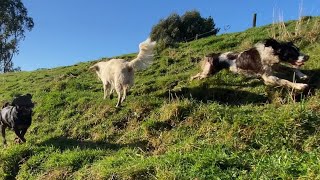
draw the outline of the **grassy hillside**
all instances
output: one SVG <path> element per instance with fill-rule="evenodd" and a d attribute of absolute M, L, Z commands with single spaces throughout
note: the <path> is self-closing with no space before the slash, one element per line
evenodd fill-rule
<path fill-rule="evenodd" d="M 102 84 L 97 78 L 95 73 L 87 70 L 96 60 L 72 66 L 26 72 L 9 73 L 0 75 L 0 102 L 4 103 L 18 94 L 32 93 L 35 104 L 33 123 L 26 135 L 27 143 L 19 145 L 13 143 L 14 135 L 12 131 L 7 131 L 9 147 L 0 149 L 0 179 L 220 179 L 320 179 L 320 62 L 320 53 L 319 16 L 304 20 L 300 26 L 296 21 L 286 22 L 286 27 L 274 25 L 250 29 L 244 32 L 220 35 L 182 44 L 175 48 L 167 49 L 157 54 L 153 65 L 147 70 L 136 73 L 135 84 L 122 108 L 115 108 L 116 98 L 103 100 Z M 302 70 L 312 78 L 307 81 L 313 89 L 304 96 L 289 89 L 266 87 L 261 81 L 223 71 L 214 76 L 204 80 L 189 82 L 189 77 L 199 71 L 198 62 L 191 61 L 192 57 L 201 57 L 208 52 L 240 51 L 269 36 L 274 36 L 281 39 L 290 39 L 300 46 L 302 51 L 311 56 Z M 126 59 L 131 59 L 135 54 L 121 56 Z M 292 79 L 292 74 L 287 74 L 288 79 Z"/>

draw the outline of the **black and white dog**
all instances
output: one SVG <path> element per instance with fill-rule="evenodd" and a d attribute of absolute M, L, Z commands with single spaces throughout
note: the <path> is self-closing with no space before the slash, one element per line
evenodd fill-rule
<path fill-rule="evenodd" d="M 12 129 L 18 137 L 14 140 L 18 143 L 26 142 L 26 140 L 24 136 L 27 131 L 27 130 L 31 124 L 32 118 L 32 109 L 34 105 L 31 100 L 32 99 L 32 95 L 28 94 L 25 95 L 16 97 L 10 105 L 10 103 L 6 103 L 1 110 L 0 117 L 0 127 L 2 135 L 3 140 L 3 144 L 6 145 L 7 144 L 5 136 L 5 131 L 7 127 Z"/>
<path fill-rule="evenodd" d="M 258 43 L 253 47 L 245 51 L 239 53 L 231 52 L 221 53 L 213 53 L 206 56 L 204 58 L 201 65 L 202 71 L 196 75 L 191 77 L 191 80 L 196 79 L 202 79 L 214 74 L 218 72 L 223 69 L 228 69 L 233 72 L 238 73 L 242 73 L 246 75 L 252 76 L 261 77 L 266 85 L 279 86 L 283 86 L 291 88 L 298 90 L 303 90 L 309 86 L 303 83 L 297 83 L 282 79 L 274 75 L 276 65 L 280 64 L 280 62 L 284 62 L 292 64 L 292 69 L 295 73 L 297 77 L 304 80 L 308 78 L 308 76 L 302 73 L 299 69 L 309 58 L 309 56 L 301 53 L 299 49 L 291 42 L 279 42 L 274 39 L 268 39 L 263 42 Z"/>

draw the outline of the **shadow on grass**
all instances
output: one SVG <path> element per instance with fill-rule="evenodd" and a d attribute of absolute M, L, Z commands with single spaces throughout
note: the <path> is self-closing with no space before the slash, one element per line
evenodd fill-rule
<path fill-rule="evenodd" d="M 138 148 L 144 151 L 150 151 L 152 148 L 147 140 L 140 141 L 136 141 L 131 143 L 126 144 L 122 144 L 110 143 L 102 141 L 79 140 L 63 137 L 54 137 L 38 144 L 38 146 L 52 146 L 61 150 L 72 149 L 79 149 L 83 150 L 88 149 L 95 149 L 112 150 L 116 151 L 122 148 L 130 148 L 135 149 L 133 148 Z"/>
<path fill-rule="evenodd" d="M 271 92 L 271 94 L 275 93 L 277 91 L 283 97 L 289 95 L 294 101 L 298 102 L 309 97 L 314 95 L 316 90 L 320 88 L 320 69 L 308 70 L 302 70 L 302 72 L 308 76 L 308 80 L 301 80 L 296 77 L 294 79 L 294 74 L 290 67 L 282 66 L 280 66 L 281 73 L 277 73 L 276 75 L 281 78 L 286 79 L 290 81 L 294 81 L 298 83 L 303 83 L 308 84 L 308 88 L 307 88 L 302 92 L 293 92 L 292 90 L 288 90 L 284 91 L 284 88 L 278 87 L 280 88 L 274 88 L 277 90 L 272 90 L 271 88 L 268 88 L 268 92 Z"/>
<path fill-rule="evenodd" d="M 200 87 L 194 87 L 192 88 L 184 87 L 177 91 L 174 91 L 170 92 L 171 96 L 180 98 L 185 97 L 183 98 L 190 97 L 199 101 L 206 102 L 215 101 L 222 104 L 231 105 L 253 104 L 263 104 L 267 102 L 269 100 L 266 96 L 253 93 L 247 91 L 237 90 L 222 88 L 209 88 L 204 86 Z M 169 97 L 169 92 L 166 93 L 162 96 Z"/>
<path fill-rule="evenodd" d="M 298 83 L 305 83 L 309 85 L 311 89 L 316 89 L 320 88 L 320 69 L 306 70 L 300 70 L 309 77 L 307 80 L 301 80 L 296 77 L 294 77 L 294 73 L 291 67 L 288 67 L 283 65 L 279 65 L 277 68 L 277 72 L 275 74 L 277 77 L 289 80 L 290 81 L 295 81 Z"/>
<path fill-rule="evenodd" d="M 221 104 L 232 105 L 255 104 L 263 104 L 274 101 L 274 93 L 282 99 L 288 99 L 288 98 L 297 102 L 314 95 L 316 90 L 320 88 L 320 69 L 308 70 L 301 71 L 310 77 L 306 80 L 294 79 L 292 68 L 284 66 L 279 66 L 279 73 L 275 73 L 277 77 L 285 79 L 299 83 L 305 83 L 310 86 L 302 92 L 297 91 L 293 91 L 292 89 L 281 87 L 275 87 L 263 85 L 266 87 L 266 91 L 262 94 L 253 93 L 248 91 L 233 89 L 231 88 L 238 87 L 251 87 L 253 88 L 264 84 L 263 81 L 256 78 L 251 78 L 249 77 L 244 80 L 249 83 L 243 83 L 233 84 L 221 82 L 215 82 L 215 85 L 220 85 L 225 87 L 210 87 L 210 80 L 205 81 L 197 87 L 183 87 L 177 90 L 168 91 L 159 96 L 161 97 L 184 98 L 191 98 L 195 99 L 199 101 L 206 102 L 215 101 Z M 233 85 L 229 88 L 227 87 Z M 285 100 L 282 102 L 286 102 Z"/>
<path fill-rule="evenodd" d="M 320 87 L 320 69 L 317 69 L 313 70 L 304 70 L 303 72 L 309 76 L 309 78 L 306 83 L 309 84 L 310 88 L 315 89 L 319 89 Z"/>

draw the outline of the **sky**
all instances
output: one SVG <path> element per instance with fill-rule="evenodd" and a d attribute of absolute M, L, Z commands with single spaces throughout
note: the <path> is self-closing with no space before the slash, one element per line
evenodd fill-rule
<path fill-rule="evenodd" d="M 257 13 L 257 26 L 270 24 L 281 16 L 285 21 L 298 19 L 300 15 L 307 15 L 320 16 L 320 0 L 204 0 L 104 0 L 21 0 L 28 11 L 28 15 L 33 18 L 35 25 L 32 31 L 25 33 L 26 38 L 19 44 L 19 54 L 13 57 L 14 67 L 20 66 L 23 71 L 31 71 L 43 68 L 51 68 L 74 65 L 80 62 L 86 62 L 100 59 L 104 57 L 109 57 L 138 52 L 138 44 L 146 39 L 149 35 L 153 26 L 163 19 L 174 13 L 182 15 L 187 11 L 198 10 L 203 18 L 212 17 L 217 27 L 221 29 L 219 34 L 244 31 L 252 26 L 253 13 Z"/>

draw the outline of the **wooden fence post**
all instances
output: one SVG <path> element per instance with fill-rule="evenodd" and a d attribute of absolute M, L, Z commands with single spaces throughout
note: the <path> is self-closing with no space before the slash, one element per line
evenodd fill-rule
<path fill-rule="evenodd" d="M 256 27 L 256 25 L 257 13 L 254 13 L 253 18 L 253 27 Z"/>

